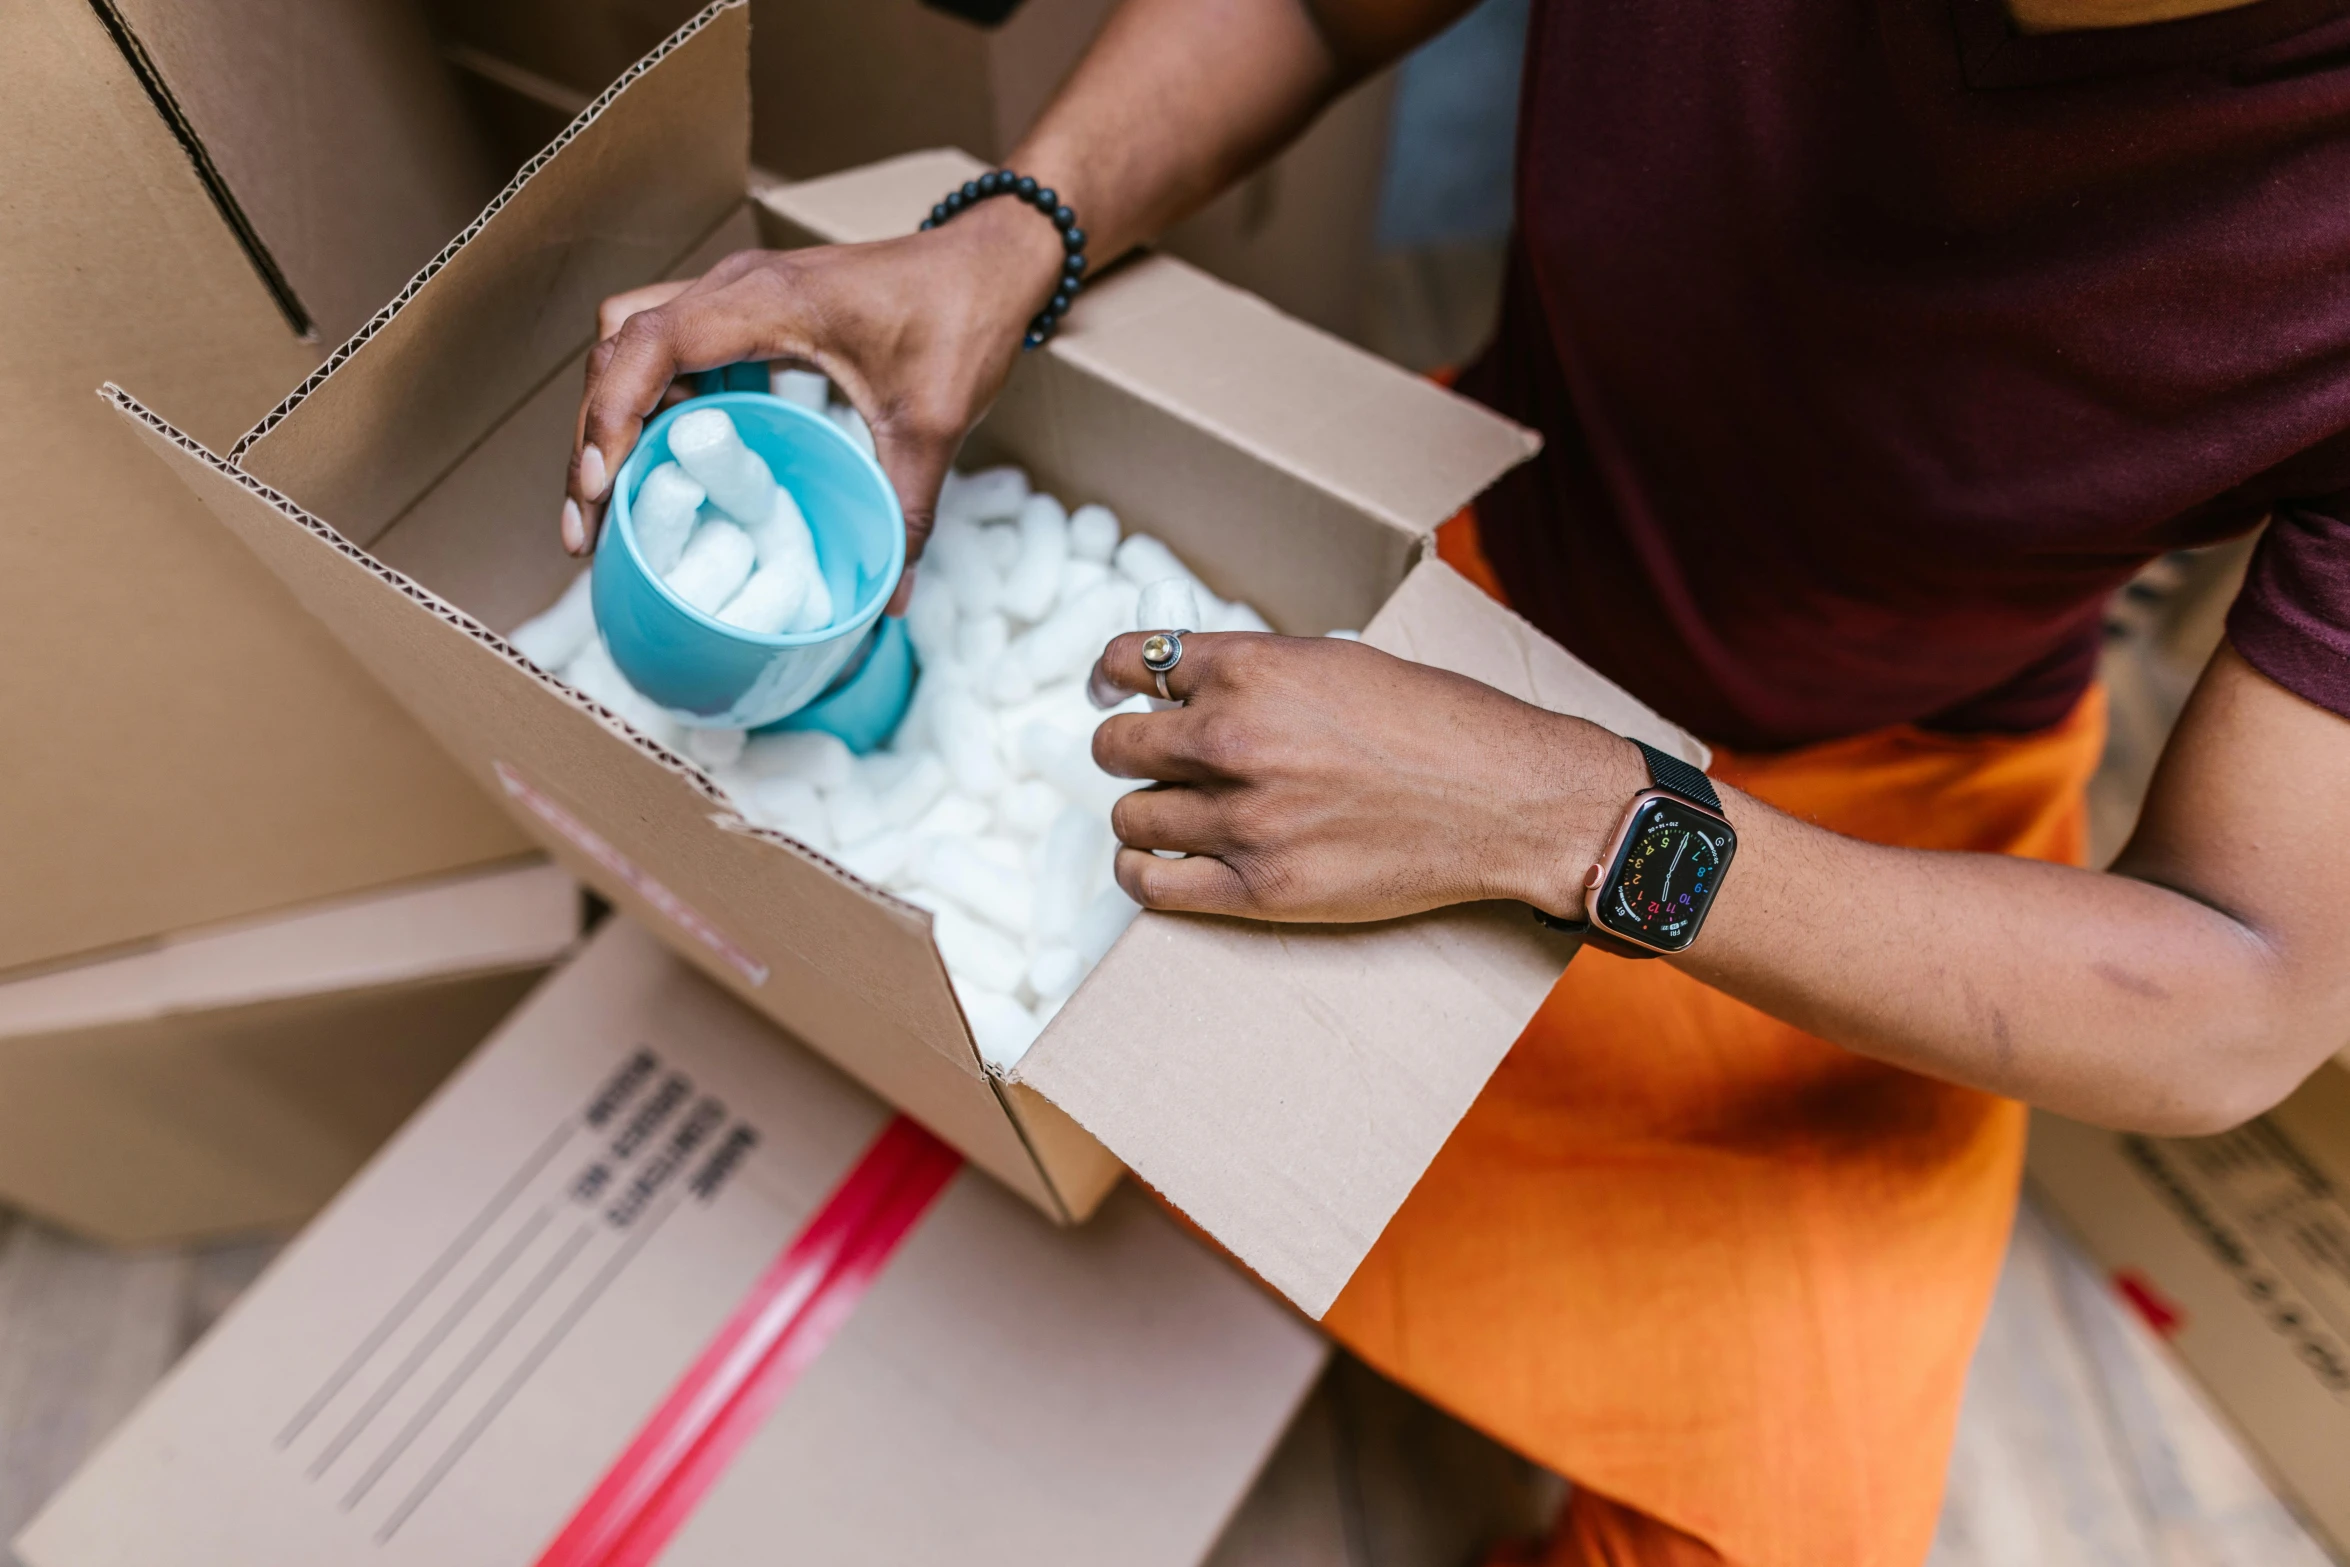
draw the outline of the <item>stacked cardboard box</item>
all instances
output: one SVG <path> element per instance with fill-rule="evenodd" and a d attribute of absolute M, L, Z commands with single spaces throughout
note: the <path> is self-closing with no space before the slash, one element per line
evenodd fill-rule
<path fill-rule="evenodd" d="M 88 1237 L 128 1246 L 296 1226 L 315 1212 L 583 933 L 583 894 L 565 873 L 539 862 L 371 894 L 171 937 L 137 951 L 0 982 L 0 1200 Z"/>
<path fill-rule="evenodd" d="M 833 173 L 927 147 L 956 146 L 992 161 L 1008 155 L 1101 27 L 1118 0 L 757 0 L 753 7 L 754 162 L 793 180 Z M 1327 330 L 1354 336 L 1363 324 L 1392 85 L 1383 75 L 1335 104 L 1282 156 L 1164 237 L 1165 248 Z M 488 118 L 511 127 L 516 159 L 535 151 L 586 99 L 694 13 L 697 0 L 432 0 L 433 19 L 483 94 Z"/>
<path fill-rule="evenodd" d="M 1122 1191 L 1084 1231 L 1059 1231 L 989 1181 L 932 1159 L 920 1210 L 873 1272 L 801 1314 L 775 1282 L 881 1158 L 909 1145 L 888 1109 L 620 920 L 525 1006 L 244 1298 L 17 1542 L 30 1567 L 247 1567 L 254 1563 L 730 1564 L 761 1560 L 982 1567 L 1191 1567 L 1203 1558 L 1318 1372 L 1325 1351 L 1313 1331 L 1199 1248 L 1136 1190 Z M 709 1347 L 767 1338 L 744 1305 L 792 1324 L 782 1362 L 713 1367 Z M 697 1421 L 673 1396 L 730 1387 L 748 1369 L 750 1417 Z M 712 1431 L 706 1442 L 642 1443 L 681 1428 Z"/>
<path fill-rule="evenodd" d="M 9 499 L 7 566 L 0 579 L 0 958 L 0 1196 L 90 1234 L 127 1241 L 290 1222 L 311 1211 L 515 994 L 521 958 L 493 922 L 459 921 L 487 944 L 475 953 L 438 948 L 443 980 L 388 987 L 297 972 L 315 906 L 518 860 L 529 845 L 247 552 L 232 547 L 92 393 L 109 372 L 150 385 L 211 440 L 230 440 L 480 210 L 499 177 L 420 16 L 403 0 L 28 0 L 11 8 L 0 64 L 0 135 L 9 147 L 7 261 L 0 269 L 0 474 Z M 270 1001 L 176 993 L 198 932 L 258 920 L 238 941 L 273 951 Z M 344 1108 L 314 1079 L 341 1048 L 350 1051 Z M 525 944 L 538 965 L 563 944 L 541 934 Z M 299 1015 L 315 1048 L 292 1063 Z"/>
<path fill-rule="evenodd" d="M 1144 915 L 1011 1073 L 983 1067 L 930 938 L 930 916 L 730 810 L 704 774 L 526 663 L 498 636 L 550 604 L 573 572 L 544 517 L 566 465 L 596 300 L 758 237 L 774 245 L 905 233 L 972 160 L 934 153 L 765 193 L 746 205 L 748 19 L 738 3 L 713 6 L 607 91 L 420 285 L 228 455 L 213 453 L 123 391 L 116 405 L 224 524 L 566 865 L 794 1035 L 900 1106 L 1049 1215 L 1080 1220 L 1102 1203 L 1124 1161 L 1311 1314 L 1326 1309 L 1549 989 L 1573 948 L 1513 905 L 1461 907 L 1376 926 L 1302 930 Z M 1165 257 L 1106 275 L 1049 349 L 1026 358 L 965 455 L 1019 459 L 1055 494 L 1100 502 L 1171 544 L 1221 594 L 1247 597 L 1292 633 L 1363 626 L 1368 640 L 1703 760 L 1703 749 L 1427 556 L 1431 529 L 1534 446 L 1529 434 Z"/>
<path fill-rule="evenodd" d="M 110 373 L 151 387 L 209 440 L 230 440 L 470 218 L 496 186 L 421 23 L 385 0 L 248 0 L 189 9 L 149 0 L 31 0 L 14 7 L 0 66 L 0 133 L 9 149 L 10 220 L 0 293 L 9 346 L 0 360 L 0 467 L 11 513 L 8 570 L 0 575 L 0 822 L 0 972 L 515 855 L 525 846 L 399 711 L 243 552 L 227 548 L 187 496 L 90 393 Z"/>
<path fill-rule="evenodd" d="M 2232 1132 L 2206 1138 L 2164 1139 L 2109 1132 L 2041 1114 L 2034 1121 L 2028 1176 L 2037 1194 L 2104 1267 L 2115 1290 L 2186 1363 L 2336 1554 L 2350 1560 L 2350 1059 L 2326 1065 L 2279 1107 Z"/>

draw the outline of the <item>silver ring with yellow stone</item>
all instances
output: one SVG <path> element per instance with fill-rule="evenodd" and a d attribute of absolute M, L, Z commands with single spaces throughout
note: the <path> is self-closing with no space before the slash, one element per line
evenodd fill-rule
<path fill-rule="evenodd" d="M 1152 633 L 1142 645 L 1141 656 L 1144 664 L 1154 677 L 1159 696 L 1165 700 L 1176 700 L 1169 691 L 1167 677 L 1180 663 L 1183 653 L 1182 638 L 1186 633 L 1182 630 L 1169 630 Z"/>

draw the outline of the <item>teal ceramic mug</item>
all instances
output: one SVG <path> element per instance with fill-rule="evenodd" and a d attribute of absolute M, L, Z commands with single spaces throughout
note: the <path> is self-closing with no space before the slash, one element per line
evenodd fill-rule
<path fill-rule="evenodd" d="M 824 416 L 761 391 L 730 391 L 689 399 L 652 420 L 620 470 L 592 569 L 591 593 L 597 624 L 616 666 L 638 690 L 692 726 L 752 729 L 781 723 L 827 696 L 836 707 L 850 682 L 894 661 L 885 655 L 903 641 L 901 626 L 882 627 L 882 614 L 904 571 L 906 545 L 902 512 L 893 488 L 877 464 Z M 690 607 L 650 570 L 631 521 L 631 502 L 651 470 L 670 459 L 668 431 L 684 412 L 716 407 L 729 414 L 743 440 L 797 502 L 813 533 L 820 567 L 836 610 L 832 625 L 809 632 L 762 634 L 731 627 Z"/>

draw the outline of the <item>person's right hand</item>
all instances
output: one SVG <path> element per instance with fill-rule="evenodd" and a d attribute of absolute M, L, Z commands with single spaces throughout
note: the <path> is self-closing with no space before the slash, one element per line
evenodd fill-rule
<path fill-rule="evenodd" d="M 869 244 L 735 253 L 690 284 L 658 286 L 607 300 L 600 325 L 605 334 L 591 353 L 561 522 L 564 547 L 576 556 L 592 552 L 615 473 L 678 376 L 746 360 L 785 360 L 823 371 L 865 418 L 906 517 L 909 569 L 929 534 L 939 488 L 963 436 L 985 411 L 1010 372 L 1029 320 L 1050 296 L 1064 254 L 1057 231 L 1024 206 L 1006 200 L 979 203 L 937 229 Z M 900 610 L 913 578 L 910 568 L 891 610 Z"/>

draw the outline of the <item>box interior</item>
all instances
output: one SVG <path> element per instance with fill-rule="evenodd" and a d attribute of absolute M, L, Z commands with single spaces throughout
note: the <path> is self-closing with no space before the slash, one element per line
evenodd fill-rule
<path fill-rule="evenodd" d="M 573 568 L 556 552 L 553 516 L 594 305 L 603 294 L 694 265 L 742 241 L 747 169 L 744 10 L 716 4 L 599 98 L 417 287 L 220 463 L 124 395 L 116 403 L 214 511 L 561 861 L 791 1032 L 853 1072 L 1047 1212 L 1082 1219 L 1114 1184 L 1117 1155 L 1312 1314 L 1327 1307 L 1571 954 L 1513 906 L 1474 906 L 1326 932 L 1145 914 L 1127 932 L 1007 1083 L 982 1070 L 920 911 L 731 810 L 704 774 L 525 664 L 494 635 L 544 606 Z M 1373 644 L 1468 674 L 1555 711 L 1579 713 L 1702 761 L 1704 749 L 1424 554 L 1430 530 L 1535 447 L 1531 434 L 1168 258 L 1142 257 L 1102 277 L 1052 344 L 1024 361 L 970 448 L 975 461 L 1013 454 L 1067 500 L 1101 499 L 1184 554 L 1218 591 L 1252 600 L 1285 630 L 1362 627 Z M 797 185 L 758 188 L 753 219 L 771 242 L 850 241 L 905 233 L 975 160 L 931 152 Z"/>

